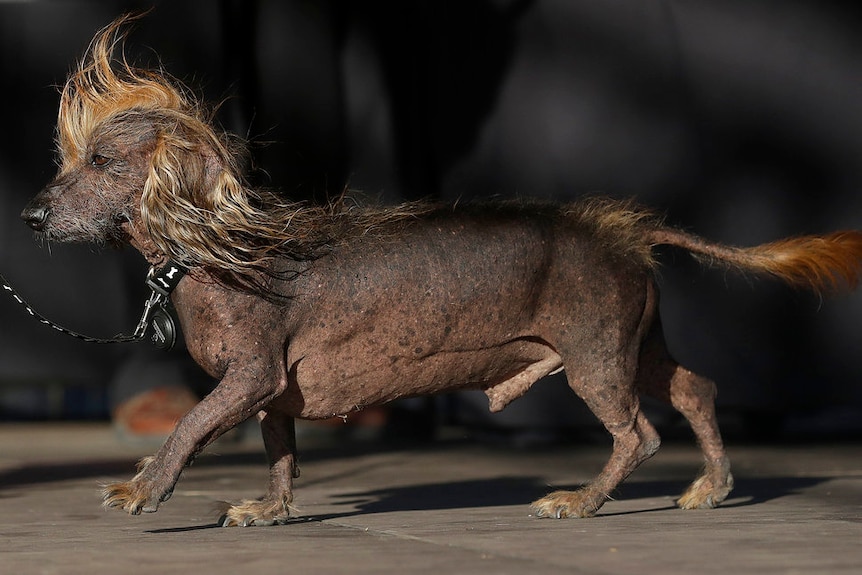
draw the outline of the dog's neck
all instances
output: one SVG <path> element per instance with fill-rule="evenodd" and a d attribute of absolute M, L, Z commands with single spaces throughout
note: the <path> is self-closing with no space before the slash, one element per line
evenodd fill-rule
<path fill-rule="evenodd" d="M 128 243 L 140 253 L 152 267 L 158 268 L 166 264 L 170 258 L 161 250 L 157 246 L 139 219 L 138 221 L 124 225 L 124 230 L 127 235 Z"/>

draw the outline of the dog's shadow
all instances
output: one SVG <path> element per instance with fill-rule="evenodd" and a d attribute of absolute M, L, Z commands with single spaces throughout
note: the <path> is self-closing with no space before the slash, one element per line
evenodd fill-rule
<path fill-rule="evenodd" d="M 550 486 L 539 478 L 531 477 L 500 477 L 495 478 L 443 483 L 414 485 L 338 495 L 339 504 L 355 506 L 353 511 L 335 515 L 340 517 L 401 511 L 422 511 L 515 506 L 524 506 L 554 490 L 575 490 L 581 485 L 560 485 Z M 722 507 L 739 507 L 759 504 L 771 500 L 801 492 L 831 479 L 827 477 L 797 477 L 775 478 L 744 478 L 737 481 L 730 500 Z M 688 482 L 677 480 L 659 480 L 627 483 L 618 488 L 613 498 L 617 500 L 631 500 L 670 497 L 676 498 L 688 486 Z M 604 516 L 650 512 L 677 508 L 672 502 L 668 506 L 618 513 L 599 512 Z"/>
<path fill-rule="evenodd" d="M 543 496 L 553 489 L 576 489 L 578 485 L 565 485 L 549 486 L 538 477 L 507 477 L 414 485 L 340 494 L 336 496 L 337 504 L 349 507 L 345 511 L 320 514 L 300 515 L 289 520 L 285 525 L 291 525 L 402 511 L 438 511 L 494 507 L 523 507 L 523 514 L 529 513 L 529 503 Z M 721 507 L 731 508 L 755 505 L 779 498 L 799 493 L 832 479 L 828 477 L 772 477 L 768 478 L 739 478 L 730 499 Z M 636 481 L 623 485 L 614 495 L 615 500 L 632 500 L 678 496 L 687 486 L 687 482 L 677 480 Z M 675 504 L 671 500 L 667 505 L 620 512 L 601 510 L 598 518 L 664 511 L 675 509 Z M 213 524 L 150 530 L 154 534 L 190 531 L 219 527 Z"/>
<path fill-rule="evenodd" d="M 399 486 L 337 495 L 335 504 L 346 507 L 343 512 L 301 515 L 291 520 L 287 524 L 324 521 L 334 519 L 401 511 L 445 510 L 511 506 L 524 508 L 524 514 L 529 513 L 529 503 L 556 489 L 576 489 L 578 485 L 549 485 L 537 476 L 504 476 L 451 482 Z M 11 489 L 27 485 L 84 478 L 128 474 L 135 462 L 127 459 L 106 459 L 71 463 L 33 464 L 0 472 L 0 498 L 15 497 Z M 735 488 L 722 508 L 748 506 L 799 493 L 833 479 L 828 476 L 813 477 L 779 477 L 755 478 L 737 477 Z M 624 482 L 612 496 L 617 500 L 629 500 L 676 497 L 686 489 L 688 483 L 683 480 L 638 481 Z M 260 464 L 263 456 L 257 452 L 216 458 L 203 458 L 194 465 Z M 616 512 L 608 505 L 599 513 L 600 517 L 646 513 L 673 509 L 676 505 L 669 499 L 668 505 Z M 154 530 L 149 533 L 166 533 L 215 528 L 217 524 L 190 526 Z M 359 453 L 354 449 L 351 454 L 323 452 L 310 453 L 308 459 L 324 459 L 336 456 L 355 456 Z"/>

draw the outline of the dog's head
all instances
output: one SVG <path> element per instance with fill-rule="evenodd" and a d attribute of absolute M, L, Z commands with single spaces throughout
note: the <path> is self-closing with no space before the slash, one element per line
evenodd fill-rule
<path fill-rule="evenodd" d="M 224 284 L 271 296 L 270 278 L 292 273 L 272 271 L 284 267 L 275 260 L 306 261 L 320 256 L 334 243 L 379 227 L 390 220 L 407 221 L 420 209 L 346 211 L 335 206 L 311 206 L 288 201 L 276 194 L 247 186 L 241 175 L 246 156 L 245 143 L 214 127 L 212 110 L 207 109 L 185 86 L 162 71 L 136 68 L 128 63 L 122 48 L 132 16 L 123 16 L 99 32 L 62 89 L 56 134 L 59 162 L 58 176 L 27 205 L 21 217 L 47 240 L 63 242 L 131 243 L 153 262 L 167 257 L 188 267 L 203 267 Z"/>
<path fill-rule="evenodd" d="M 122 57 L 115 60 L 114 53 L 125 38 L 126 23 L 132 18 L 126 15 L 99 32 L 76 70 L 70 76 L 62 89 L 56 133 L 59 162 L 58 175 L 27 205 L 21 217 L 47 239 L 63 242 L 125 242 L 148 237 L 163 254 L 196 264 L 194 255 L 187 253 L 190 242 L 206 243 L 206 239 L 191 237 L 204 232 L 208 224 L 216 225 L 219 218 L 241 215 L 229 207 L 244 199 L 245 189 L 239 179 L 242 145 L 212 128 L 211 115 L 184 86 L 160 71 L 135 69 Z"/>

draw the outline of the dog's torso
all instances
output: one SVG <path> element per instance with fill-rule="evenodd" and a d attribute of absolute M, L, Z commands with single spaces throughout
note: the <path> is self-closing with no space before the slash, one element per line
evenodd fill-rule
<path fill-rule="evenodd" d="M 467 210 L 442 217 L 421 218 L 394 231 L 376 230 L 333 248 L 330 253 L 304 266 L 302 273 L 280 287 L 290 297 L 280 304 L 191 278 L 181 283 L 174 299 L 191 354 L 213 375 L 221 378 L 227 369 L 264 363 L 275 367 L 260 385 L 271 386 L 280 394 L 274 405 L 292 415 L 307 418 L 331 417 L 402 397 L 470 388 L 486 389 L 495 412 L 525 392 L 537 379 L 574 361 L 594 367 L 615 359 L 640 326 L 652 280 L 645 268 L 611 253 L 569 221 L 526 208 L 488 214 Z M 261 377 L 252 369 L 248 377 Z"/>

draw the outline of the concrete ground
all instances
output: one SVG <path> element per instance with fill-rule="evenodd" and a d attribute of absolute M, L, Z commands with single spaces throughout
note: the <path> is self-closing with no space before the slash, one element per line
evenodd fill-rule
<path fill-rule="evenodd" d="M 861 573 L 862 567 L 862 446 L 859 442 L 729 447 L 737 486 L 724 506 L 715 510 L 685 512 L 674 508 L 673 499 L 700 468 L 697 448 L 686 442 L 671 442 L 632 476 L 595 519 L 556 520 L 531 518 L 528 503 L 552 488 L 570 487 L 589 479 L 603 464 L 609 446 L 596 443 L 539 449 L 520 449 L 476 444 L 453 437 L 414 448 L 387 449 L 367 442 L 348 442 L 338 446 L 310 440 L 302 454 L 302 476 L 297 482 L 297 519 L 288 525 L 262 528 L 216 528 L 217 501 L 259 496 L 268 476 L 258 437 L 217 443 L 184 473 L 172 499 L 155 514 L 133 517 L 99 508 L 98 484 L 130 477 L 135 460 L 152 449 L 121 444 L 107 424 L 0 424 L 0 573 L 329 573 L 542 574 L 567 573 L 732 573 Z"/>

